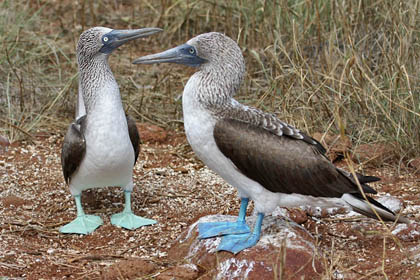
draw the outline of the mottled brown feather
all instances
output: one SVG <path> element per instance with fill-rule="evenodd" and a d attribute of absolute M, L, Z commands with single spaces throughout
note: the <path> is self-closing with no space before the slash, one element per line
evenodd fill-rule
<path fill-rule="evenodd" d="M 319 147 L 301 140 L 286 136 L 278 136 L 264 129 L 251 124 L 231 119 L 222 119 L 217 121 L 214 130 L 214 137 L 218 147 L 224 155 L 230 159 L 243 174 L 257 182 L 270 191 L 289 194 L 294 193 L 319 197 L 340 197 L 345 193 L 359 193 L 357 185 L 353 183 L 351 178 L 335 167 L 323 154 Z M 376 193 L 373 189 L 363 184 L 364 191 L 368 193 Z"/>

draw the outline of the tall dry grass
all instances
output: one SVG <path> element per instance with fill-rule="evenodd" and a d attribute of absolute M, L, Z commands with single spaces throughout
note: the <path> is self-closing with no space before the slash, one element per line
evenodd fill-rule
<path fill-rule="evenodd" d="M 392 143 L 397 158 L 403 161 L 420 156 L 420 85 L 418 65 L 420 52 L 419 37 L 419 0 L 395 1 L 384 0 L 348 1 L 329 0 L 227 1 L 206 0 L 116 1 L 22 1 L 4 0 L 0 5 L 0 41 L 2 45 L 0 55 L 1 133 L 13 140 L 31 136 L 38 129 L 64 127 L 73 115 L 77 85 L 77 68 L 74 51 L 79 34 L 89 26 L 100 25 L 116 28 L 129 28 L 156 26 L 164 28 L 165 32 L 160 35 L 125 46 L 111 57 L 111 66 L 119 83 L 126 109 L 139 120 L 151 122 L 163 126 L 178 126 L 182 116 L 180 95 L 183 87 L 192 71 L 179 66 L 163 65 L 153 67 L 135 66 L 130 63 L 136 56 L 161 50 L 184 42 L 195 35 L 210 31 L 223 32 L 235 39 L 243 50 L 247 63 L 247 78 L 238 96 L 240 101 L 275 113 L 281 118 L 311 133 L 319 131 L 346 134 L 355 144 L 382 142 Z"/>

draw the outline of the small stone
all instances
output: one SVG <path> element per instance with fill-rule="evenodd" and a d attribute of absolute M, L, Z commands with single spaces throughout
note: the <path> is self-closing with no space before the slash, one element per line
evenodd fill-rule
<path fill-rule="evenodd" d="M 187 169 L 183 167 L 177 167 L 173 169 L 174 171 L 184 173 L 182 174 L 186 174 L 188 173 L 188 169 Z"/>
<path fill-rule="evenodd" d="M 390 195 L 386 195 L 378 198 L 376 200 L 383 205 L 395 213 L 399 213 L 401 210 L 403 206 L 403 205 L 402 201 L 397 198 Z"/>
<path fill-rule="evenodd" d="M 288 213 L 291 220 L 292 220 L 298 224 L 303 224 L 308 220 L 308 216 L 307 216 L 306 212 L 301 209 L 295 208 L 291 209 L 289 209 Z"/>

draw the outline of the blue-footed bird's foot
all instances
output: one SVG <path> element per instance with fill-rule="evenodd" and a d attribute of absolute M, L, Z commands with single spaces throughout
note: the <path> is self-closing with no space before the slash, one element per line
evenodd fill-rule
<path fill-rule="evenodd" d="M 228 251 L 233 253 L 236 254 L 245 249 L 253 246 L 256 245 L 260 237 L 260 235 L 255 233 L 248 233 L 250 234 L 231 235 L 227 235 L 223 236 L 221 242 L 218 247 L 216 251 Z"/>
<path fill-rule="evenodd" d="M 236 222 L 212 222 L 200 223 L 198 224 L 199 234 L 198 238 L 201 239 L 226 235 L 243 234 L 249 233 L 250 229 L 248 225 L 243 221 L 238 221 Z"/>
<path fill-rule="evenodd" d="M 244 249 L 249 248 L 257 244 L 257 243 L 260 238 L 262 223 L 264 217 L 264 213 L 258 213 L 256 222 L 253 233 L 234 235 L 227 235 L 223 236 L 220 244 L 217 249 L 219 251 L 228 251 L 236 254 Z"/>
<path fill-rule="evenodd" d="M 152 219 L 143 218 L 139 216 L 134 215 L 132 212 L 120 212 L 122 213 L 118 213 L 111 216 L 111 224 L 120 227 L 132 230 L 138 228 L 142 226 L 151 225 L 156 223 L 158 222 Z"/>
<path fill-rule="evenodd" d="M 88 234 L 92 232 L 97 228 L 103 224 L 103 223 L 102 219 L 98 216 L 92 215 L 84 215 L 86 214 L 78 216 L 75 220 L 63 226 L 58 230 L 62 233 Z"/>
<path fill-rule="evenodd" d="M 241 234 L 249 233 L 250 229 L 245 221 L 246 211 L 249 200 L 248 198 L 241 198 L 241 204 L 238 218 L 236 222 L 212 222 L 200 223 L 198 224 L 199 234 L 198 238 L 201 239 L 220 236 L 226 235 Z"/>

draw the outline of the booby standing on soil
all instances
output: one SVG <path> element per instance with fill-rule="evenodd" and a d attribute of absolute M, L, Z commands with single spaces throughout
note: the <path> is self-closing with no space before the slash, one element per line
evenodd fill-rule
<path fill-rule="evenodd" d="M 184 126 L 188 141 L 199 158 L 209 167 L 237 189 L 242 201 L 237 222 L 199 223 L 199 238 L 206 238 L 216 236 L 223 236 L 218 249 L 235 253 L 255 245 L 259 240 L 262 222 L 265 214 L 274 210 L 276 206 L 290 207 L 304 205 L 350 205 L 354 210 L 371 217 L 376 217 L 370 206 L 366 203 L 352 175 L 337 168 L 326 158 L 324 148 L 319 142 L 280 120 L 276 116 L 239 103 L 233 97 L 238 90 L 243 79 L 245 71 L 244 59 L 240 49 L 234 41 L 223 34 L 213 32 L 200 35 L 190 40 L 185 44 L 163 52 L 138 58 L 133 63 L 147 64 L 169 62 L 198 67 L 198 71 L 191 77 L 184 88 L 183 101 Z M 258 215 L 256 224 L 252 234 L 245 222 L 246 210 L 249 198 L 254 200 Z M 394 220 L 398 219 L 393 212 L 371 198 L 367 198 L 372 206 L 384 220 Z M 377 193 L 365 183 L 380 180 L 375 177 L 357 175 L 365 193 Z M 400 217 L 398 221 L 407 221 Z"/>
<path fill-rule="evenodd" d="M 148 28 L 133 30 L 114 30 L 103 27 L 95 27 L 82 32 L 77 47 L 77 56 L 79 68 L 79 94 L 76 112 L 76 120 L 69 127 L 64 140 L 61 157 L 62 167 L 65 180 L 69 185 L 71 193 L 74 196 L 77 208 L 77 218 L 70 223 L 60 228 L 60 232 L 86 234 L 92 232 L 103 223 L 99 216 L 85 215 L 81 203 L 81 191 L 91 188 L 110 186 L 119 186 L 124 189 L 125 199 L 125 207 L 122 213 L 114 214 L 111 218 L 111 224 L 129 229 L 134 229 L 144 225 L 150 225 L 157 222 L 134 215 L 131 210 L 131 193 L 133 189 L 132 171 L 139 153 L 139 135 L 134 121 L 125 115 L 122 104 L 119 89 L 108 63 L 108 58 L 111 53 L 120 46 L 129 41 L 148 36 L 161 31 L 157 28 Z"/>

